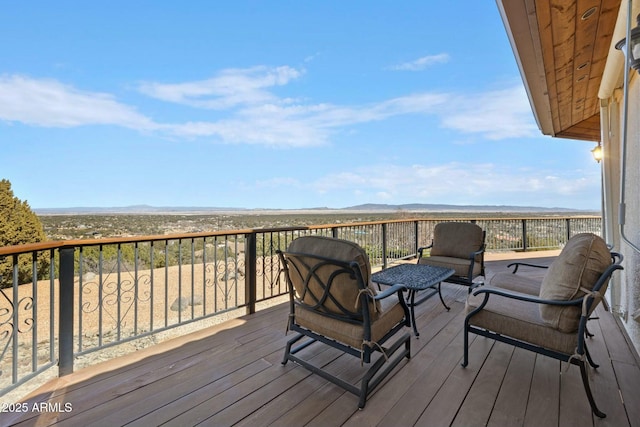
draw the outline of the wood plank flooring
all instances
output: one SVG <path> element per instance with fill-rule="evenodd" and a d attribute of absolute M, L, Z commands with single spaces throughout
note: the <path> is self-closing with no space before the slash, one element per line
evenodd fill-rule
<path fill-rule="evenodd" d="M 285 342 L 293 336 L 284 334 L 288 306 L 282 304 L 91 367 L 45 384 L 24 400 L 29 408 L 45 403 L 40 412 L 31 410 L 26 413 L 0 413 L 1 426 L 256 426 L 592 426 L 640 426 L 640 371 L 637 360 L 610 314 L 601 309 L 596 312 L 599 319 L 591 321 L 589 328 L 596 336 L 589 341 L 590 351 L 601 367 L 589 373 L 596 401 L 608 417 L 602 421 L 591 414 L 577 368 L 508 345 L 472 335 L 468 368 L 462 368 L 462 325 L 466 288 L 443 283 L 443 295 L 452 310 L 446 311 L 435 296 L 417 308 L 417 324 L 421 334 L 419 339 L 412 338 L 412 359 L 403 362 L 370 397 L 364 410 L 357 410 L 357 397 L 292 363 L 281 365 Z M 316 363 L 354 383 L 364 372 L 357 359 L 316 343 L 304 351 Z M 504 269 L 509 260 L 487 262 L 488 275 Z"/>

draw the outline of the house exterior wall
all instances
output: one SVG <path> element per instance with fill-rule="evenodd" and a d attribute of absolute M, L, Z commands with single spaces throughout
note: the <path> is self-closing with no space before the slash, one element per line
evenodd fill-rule
<path fill-rule="evenodd" d="M 603 164 L 603 210 L 605 214 L 605 232 L 608 243 L 614 244 L 615 249 L 624 255 L 624 269 L 616 280 L 612 281 L 608 295 L 613 311 L 618 314 L 637 351 L 640 353 L 640 77 L 636 71 L 631 70 L 628 94 L 627 137 L 625 154 L 622 148 L 624 144 L 622 136 L 624 102 L 622 89 L 616 90 L 610 99 L 603 101 L 603 142 L 605 157 Z M 622 218 L 619 213 L 623 205 L 625 214 Z M 624 200 L 622 199 L 621 186 L 624 186 Z M 621 171 L 623 163 L 625 171 Z"/>

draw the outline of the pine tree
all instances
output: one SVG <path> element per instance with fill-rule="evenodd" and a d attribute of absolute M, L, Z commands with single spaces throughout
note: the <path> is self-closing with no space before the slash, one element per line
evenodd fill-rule
<path fill-rule="evenodd" d="M 46 240 L 46 238 L 41 221 L 31 209 L 28 203 L 15 197 L 11 188 L 10 180 L 2 179 L 0 183 L 0 247 L 41 242 Z M 19 256 L 18 263 L 18 283 L 27 283 L 32 281 L 32 258 L 30 254 Z M 13 261 L 12 257 L 0 258 L 0 288 L 12 285 L 12 269 Z M 48 270 L 48 264 L 47 257 L 43 254 L 38 254 L 36 275 L 40 278 L 44 276 Z"/>

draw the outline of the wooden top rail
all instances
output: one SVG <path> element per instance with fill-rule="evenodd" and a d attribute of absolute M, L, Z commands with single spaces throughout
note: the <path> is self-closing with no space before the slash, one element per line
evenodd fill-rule
<path fill-rule="evenodd" d="M 69 248 L 81 246 L 95 246 L 113 244 L 121 244 L 141 242 L 158 241 L 185 239 L 208 237 L 243 234 L 249 234 L 261 230 L 245 229 L 239 229 L 237 230 L 218 231 L 212 232 L 184 233 L 180 233 L 164 235 L 136 236 L 119 237 L 95 239 L 81 239 L 58 241 L 51 241 L 10 246 L 0 247 L 0 256 L 27 253 L 52 249 L 56 249 Z"/>
<path fill-rule="evenodd" d="M 50 241 L 46 242 L 35 243 L 19 245 L 12 246 L 0 247 L 0 256 L 15 255 L 37 251 L 42 251 L 52 249 L 60 248 L 64 242 L 58 241 Z"/>

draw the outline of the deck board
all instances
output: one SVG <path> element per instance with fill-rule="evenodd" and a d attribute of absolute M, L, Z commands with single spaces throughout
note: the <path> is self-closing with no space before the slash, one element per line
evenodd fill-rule
<path fill-rule="evenodd" d="M 469 363 L 466 368 L 462 368 L 459 363 L 462 352 L 461 338 L 456 345 L 452 345 L 452 350 L 459 350 L 451 352 L 451 359 L 456 361 L 453 367 L 433 398 L 428 403 L 426 407 L 414 425 L 418 426 L 451 425 L 470 388 L 480 371 L 484 362 L 495 344 L 493 341 L 478 337 L 469 347 Z"/>
<path fill-rule="evenodd" d="M 425 405 L 432 401 L 452 371 L 457 370 L 459 366 L 459 357 L 451 357 L 451 354 L 462 355 L 462 335 L 459 327 L 454 326 L 456 322 L 451 322 L 430 344 L 428 351 L 422 352 L 412 358 L 411 364 L 390 381 L 390 385 L 400 380 L 401 384 L 394 386 L 392 391 L 397 393 L 397 389 L 406 390 L 398 399 L 393 399 L 386 405 L 394 405 L 383 417 L 380 423 L 381 426 L 406 425 L 412 425 L 417 421 L 424 411 Z M 376 399 L 379 400 L 386 400 L 387 390 Z M 462 322 L 463 317 L 461 312 L 458 318 Z M 409 375 L 408 380 L 404 379 L 405 375 Z M 372 423 L 375 419 L 368 420 Z"/>
<path fill-rule="evenodd" d="M 560 362 L 551 358 L 542 356 L 536 354 L 533 370 L 533 374 L 529 391 L 529 397 L 523 426 L 527 427 L 554 426 L 559 425 L 560 368 Z"/>
<path fill-rule="evenodd" d="M 501 387 L 497 395 L 496 402 L 487 425 L 489 427 L 499 427 L 506 426 L 523 425 L 526 413 L 527 405 L 533 373 L 536 354 L 517 347 L 514 351 L 508 367 Z"/>
<path fill-rule="evenodd" d="M 486 360 L 467 395 L 462 402 L 454 421 L 451 425 L 455 427 L 463 427 L 486 426 L 491 415 L 514 351 L 514 347 L 510 345 L 502 343 L 496 343 L 493 350 L 488 356 Z"/>
<path fill-rule="evenodd" d="M 637 365 L 628 364 L 623 362 L 613 361 L 622 397 L 626 405 L 629 426 L 636 427 L 640 426 L 640 406 L 638 403 L 638 393 L 640 382 L 640 370 Z"/>
<path fill-rule="evenodd" d="M 552 359 L 471 334 L 469 366 L 462 368 L 462 329 L 466 288 L 443 283 L 443 295 L 451 310 L 446 311 L 436 296 L 417 308 L 418 339 L 412 336 L 410 360 L 403 360 L 389 377 L 371 395 L 364 410 L 357 410 L 357 397 L 292 363 L 281 364 L 285 344 L 294 334 L 284 335 L 288 307 L 285 303 L 165 342 L 144 350 L 80 370 L 69 376 L 49 381 L 24 400 L 30 404 L 42 402 L 72 403 L 74 411 L 67 413 L 0 414 L 0 425 L 39 426 L 127 425 L 136 427 L 154 425 L 179 426 L 197 425 L 208 426 L 232 425 L 244 427 L 259 425 L 284 426 L 469 426 L 478 425 L 571 426 L 640 426 L 640 405 L 635 404 L 640 383 L 640 370 L 636 357 L 611 314 L 599 308 L 588 327 L 596 335 L 588 341 L 589 348 L 600 369 L 590 372 L 593 391 L 599 406 L 609 417 L 596 421 L 591 413 L 582 385 L 578 368 Z M 356 382 L 364 372 L 358 359 L 318 343 L 303 350 L 307 357 L 348 381 Z M 487 262 L 488 276 L 505 268 L 508 261 Z M 541 270 L 530 270 L 538 278 Z"/>
<path fill-rule="evenodd" d="M 567 363 L 561 363 L 560 384 L 560 401 L 559 424 L 564 427 L 587 427 L 593 425 L 593 416 L 584 389 L 579 370 L 576 366 L 571 366 L 567 369 Z M 598 402 L 600 394 L 594 392 Z"/>

